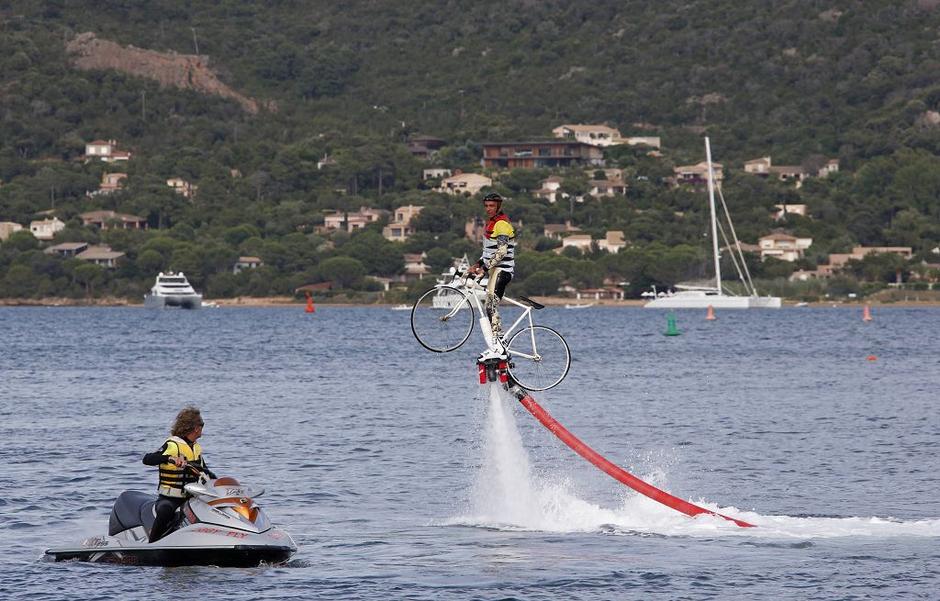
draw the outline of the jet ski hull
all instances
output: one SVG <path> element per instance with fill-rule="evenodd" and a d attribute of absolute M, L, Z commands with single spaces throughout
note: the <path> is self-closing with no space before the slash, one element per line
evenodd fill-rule
<path fill-rule="evenodd" d="M 163 547 L 162 548 L 109 546 L 99 547 L 84 547 L 69 549 L 51 549 L 46 551 L 46 559 L 53 561 L 78 561 L 127 565 L 156 566 L 172 567 L 183 566 L 252 567 L 262 564 L 277 564 L 286 562 L 297 548 L 291 546 L 249 545 L 235 545 L 228 547 L 182 548 Z"/>

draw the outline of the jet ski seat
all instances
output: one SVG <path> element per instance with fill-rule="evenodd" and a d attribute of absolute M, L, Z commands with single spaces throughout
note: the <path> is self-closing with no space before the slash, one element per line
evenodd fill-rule
<path fill-rule="evenodd" d="M 157 499 L 156 495 L 135 491 L 123 491 L 115 502 L 109 520 L 109 535 L 113 536 L 121 532 L 141 525 L 148 534 L 155 519 L 153 507 Z"/>

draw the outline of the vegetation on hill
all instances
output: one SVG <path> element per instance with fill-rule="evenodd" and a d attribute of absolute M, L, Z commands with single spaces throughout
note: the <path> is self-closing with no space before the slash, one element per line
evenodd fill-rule
<path fill-rule="evenodd" d="M 633 149 L 612 149 L 607 163 L 624 168 L 629 187 L 625 196 L 551 205 L 530 196 L 548 172 L 501 173 L 495 187 L 513 198 L 506 210 L 523 225 L 517 284 L 532 293 L 549 292 L 560 283 L 594 287 L 607 278 L 628 282 L 634 295 L 650 284 L 666 285 L 707 273 L 706 208 L 701 190 L 667 186 L 674 165 L 702 161 L 701 136 L 710 134 L 716 159 L 725 165 L 725 192 L 741 238 L 752 243 L 778 225 L 769 218 L 774 203 L 807 203 L 811 216 L 786 220 L 786 231 L 815 239 L 801 263 L 754 262 L 754 272 L 776 291 L 795 295 L 824 293 L 825 286 L 783 284 L 794 268 L 812 269 L 832 252 L 848 252 L 855 244 L 912 246 L 916 254 L 910 265 L 870 257 L 827 285 L 835 292 L 859 290 L 859 279 L 885 282 L 939 260 L 931 251 L 940 245 L 940 4 L 935 1 L 780 0 L 747 6 L 722 0 L 687 2 L 482 0 L 270 3 L 230 0 L 191 4 L 158 0 L 138 6 L 112 0 L 86 3 L 10 1 L 0 13 L 0 220 L 26 224 L 50 208 L 69 226 L 54 241 L 102 242 L 127 255 L 116 271 L 49 256 L 31 236 L 18 233 L 0 245 L 0 297 L 112 294 L 140 298 L 158 269 L 184 270 L 209 296 L 288 294 L 301 284 L 334 279 L 365 294 L 377 286 L 364 275 L 393 276 L 403 270 L 403 253 L 427 251 L 432 269 L 476 247 L 462 237 L 465 218 L 479 214 L 478 202 L 433 193 L 420 177 L 426 165 L 479 171 L 480 143 L 546 137 L 560 123 L 609 123 L 628 135 L 655 135 L 663 138 L 663 156 L 655 159 Z M 147 50 L 206 55 L 217 76 L 238 93 L 267 103 L 254 115 L 235 101 L 160 84 L 113 70 L 82 71 L 74 67 L 65 46 L 82 32 Z M 403 245 L 382 240 L 379 223 L 353 234 L 314 234 L 326 213 L 368 206 L 390 209 L 406 204 L 424 205 L 416 236 Z M 620 228 L 633 246 L 617 255 L 551 252 L 555 243 L 541 237 L 541 225 L 567 220 L 596 236 Z M 778 164 L 810 164 L 823 157 L 840 159 L 841 172 L 801 187 L 742 174 L 742 161 L 768 155 Z M 151 229 L 145 232 L 105 231 L 82 226 L 76 215 L 99 208 L 145 216 Z M 135 154 L 127 165 L 81 161 L 85 143 L 98 138 L 117 140 Z M 421 133 L 448 141 L 430 164 L 412 158 L 404 142 Z M 105 171 L 127 171 L 124 190 L 108 195 L 89 196 Z M 258 254 L 266 267 L 234 276 L 230 271 L 236 257 Z M 174 176 L 199 186 L 191 201 L 165 185 Z M 585 175 L 563 172 L 574 188 Z M 337 164 L 318 168 L 318 161 L 328 154 Z"/>

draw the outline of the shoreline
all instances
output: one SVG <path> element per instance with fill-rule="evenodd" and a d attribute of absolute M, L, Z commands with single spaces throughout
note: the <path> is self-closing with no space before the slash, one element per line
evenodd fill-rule
<path fill-rule="evenodd" d="M 111 297 L 95 299 L 78 299 L 49 297 L 40 299 L 0 298 L 0 307 L 113 307 L 144 308 L 143 303 L 133 303 L 125 299 Z M 895 301 L 863 300 L 854 300 L 811 302 L 803 306 L 797 306 L 797 301 L 784 301 L 782 308 L 858 308 L 868 305 L 874 308 L 899 307 L 940 307 L 940 301 L 933 299 L 925 300 L 908 300 Z M 214 303 L 219 308 L 304 308 L 306 300 L 290 297 L 236 297 L 223 299 L 205 299 L 205 303 Z M 613 300 L 594 300 L 533 296 L 533 300 L 551 308 L 564 308 L 568 304 L 576 309 L 586 305 L 599 308 L 635 307 L 640 308 L 648 301 L 641 299 Z M 361 307 L 392 308 L 401 304 L 389 302 L 366 303 L 315 301 L 315 307 Z"/>

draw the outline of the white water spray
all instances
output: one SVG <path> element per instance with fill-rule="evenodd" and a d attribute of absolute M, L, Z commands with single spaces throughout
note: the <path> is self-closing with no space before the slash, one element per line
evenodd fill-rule
<path fill-rule="evenodd" d="M 560 532 L 654 533 L 669 536 L 740 536 L 776 539 L 797 538 L 801 539 L 855 536 L 917 536 L 940 537 L 940 519 L 930 519 L 905 522 L 891 519 L 851 517 L 843 518 L 803 518 L 784 516 L 765 516 L 698 500 L 703 507 L 743 519 L 759 527 L 741 528 L 721 517 L 704 515 L 693 519 L 628 490 L 624 491 L 623 503 L 617 508 L 607 509 L 580 499 L 571 492 L 564 478 L 535 474 L 520 436 L 513 412 L 515 401 L 498 384 L 489 384 L 487 413 L 483 441 L 483 461 L 474 483 L 469 504 L 469 515 L 452 518 L 448 523 L 517 530 Z"/>

